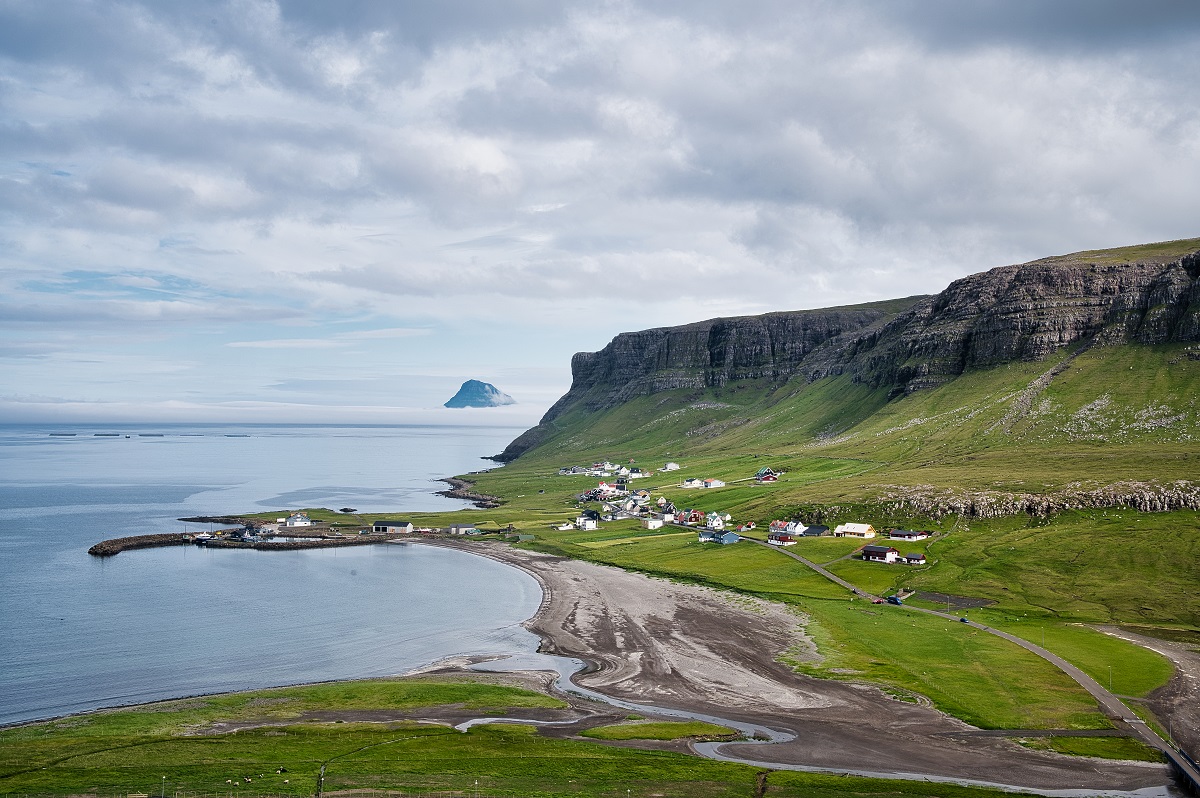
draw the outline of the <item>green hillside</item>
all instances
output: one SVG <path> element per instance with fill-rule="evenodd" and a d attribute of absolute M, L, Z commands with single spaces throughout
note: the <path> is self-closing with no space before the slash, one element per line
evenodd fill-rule
<path fill-rule="evenodd" d="M 616 522 L 591 533 L 551 529 L 578 514 L 576 495 L 597 484 L 596 477 L 557 474 L 560 467 L 605 460 L 657 468 L 670 459 L 683 468 L 632 483 L 684 506 L 725 512 L 762 528 L 775 517 L 824 522 L 865 521 L 879 528 L 916 527 L 937 532 L 930 540 L 896 545 L 903 553 L 926 552 L 926 567 L 886 566 L 848 557 L 863 541 L 805 539 L 794 548 L 871 593 L 905 589 L 972 600 L 979 620 L 1045 644 L 1126 695 L 1147 696 L 1170 677 L 1171 665 L 1156 655 L 1079 624 L 1140 624 L 1163 635 L 1200 632 L 1200 512 L 1143 512 L 1121 504 L 1188 492 L 1200 469 L 1200 349 L 1195 344 L 1099 347 L 1038 362 L 1019 362 L 967 373 L 946 385 L 888 401 L 886 394 L 840 377 L 774 386 L 744 380 L 722 389 L 660 392 L 593 415 L 575 409 L 557 419 L 557 434 L 508 466 L 475 476 L 479 489 L 505 499 L 499 509 L 471 514 L 482 524 L 510 525 L 536 536 L 526 547 L 760 595 L 791 603 L 808 616 L 824 662 L 804 669 L 832 678 L 860 678 L 928 697 L 940 708 L 980 726 L 1090 728 L 1105 725 L 1086 695 L 1006 646 L 965 638 L 961 629 L 921 620 L 922 646 L 913 646 L 909 635 L 880 636 L 878 621 L 855 611 L 847 593 L 777 553 L 756 547 L 708 547 L 674 530 L 646 531 L 634 521 Z M 723 489 L 685 490 L 678 486 L 685 477 L 716 477 L 729 483 Z M 764 465 L 785 472 L 777 484 L 757 484 L 750 477 Z"/>

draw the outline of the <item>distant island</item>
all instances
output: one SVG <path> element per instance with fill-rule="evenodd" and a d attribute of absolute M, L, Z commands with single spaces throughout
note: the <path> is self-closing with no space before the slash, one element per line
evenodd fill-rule
<path fill-rule="evenodd" d="M 444 406 L 448 408 L 483 407 L 494 407 L 515 404 L 515 400 L 492 385 L 481 381 L 471 379 L 463 383 L 459 390 Z"/>

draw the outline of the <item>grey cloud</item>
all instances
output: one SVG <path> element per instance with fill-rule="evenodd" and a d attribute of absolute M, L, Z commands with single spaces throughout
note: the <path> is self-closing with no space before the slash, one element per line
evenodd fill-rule
<path fill-rule="evenodd" d="M 1057 47 L 1087 52 L 1109 49 L 1128 49 L 1160 44 L 1174 44 L 1194 38 L 1200 31 L 1200 5 L 1190 0 L 1056 0 L 975 0 L 969 3 L 956 0 L 877 0 L 858 4 L 865 15 L 876 15 L 908 31 L 919 40 L 939 47 L 966 48 L 984 45 L 1017 46 L 1027 48 Z"/>

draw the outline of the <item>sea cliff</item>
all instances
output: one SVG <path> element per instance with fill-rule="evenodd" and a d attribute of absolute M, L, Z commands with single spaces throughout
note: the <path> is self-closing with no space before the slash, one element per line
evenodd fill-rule
<path fill-rule="evenodd" d="M 840 308 L 772 313 L 760 316 L 708 320 L 687 325 L 619 334 L 601 351 L 578 353 L 572 358 L 572 386 L 535 427 L 515 439 L 496 459 L 508 463 L 541 443 L 560 429 L 560 419 L 569 413 L 593 413 L 615 407 L 635 397 L 680 388 L 705 389 L 753 379 L 774 386 L 798 377 L 808 382 L 846 374 L 856 383 L 886 389 L 891 398 L 944 384 L 967 371 L 1012 361 L 1044 359 L 1063 349 L 1125 343 L 1145 344 L 1200 341 L 1200 238 L 1125 249 L 1078 253 L 996 268 L 955 281 L 939 294 Z"/>

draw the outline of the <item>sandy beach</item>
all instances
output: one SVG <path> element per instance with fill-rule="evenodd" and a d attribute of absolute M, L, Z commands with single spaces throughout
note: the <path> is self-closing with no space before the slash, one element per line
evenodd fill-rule
<path fill-rule="evenodd" d="M 791 657 L 816 656 L 815 648 L 804 632 L 804 619 L 782 605 L 695 585 L 681 584 L 609 567 L 517 549 L 498 543 L 446 544 L 519 567 L 537 578 L 545 591 L 541 608 L 524 626 L 543 638 L 543 652 L 580 658 L 593 666 L 574 679 L 578 684 L 616 698 L 757 723 L 796 734 L 794 741 L 767 745 L 726 744 L 721 753 L 754 761 L 841 771 L 866 771 L 916 777 L 926 775 L 1040 790 L 1136 790 L 1163 786 L 1169 777 L 1164 765 L 1065 756 L 1029 750 L 1010 740 L 973 727 L 928 707 L 895 700 L 874 686 L 804 677 L 776 660 L 786 651 Z"/>

